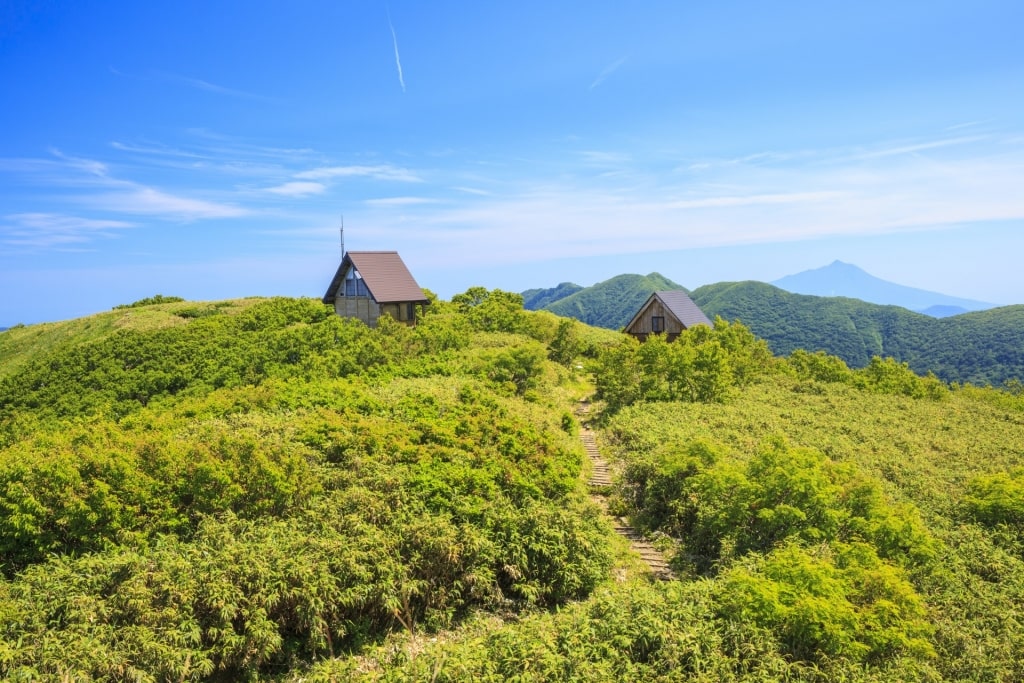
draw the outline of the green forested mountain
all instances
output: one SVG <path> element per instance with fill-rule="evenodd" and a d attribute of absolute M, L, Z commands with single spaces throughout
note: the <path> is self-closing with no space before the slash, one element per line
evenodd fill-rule
<path fill-rule="evenodd" d="M 889 358 L 852 370 L 837 357 L 799 351 L 780 359 L 743 325 L 723 323 L 688 331 L 671 345 L 657 337 L 642 345 L 624 335 L 523 308 L 519 295 L 476 288 L 430 307 L 415 329 L 384 320 L 376 330 L 339 318 L 317 301 L 279 298 L 141 305 L 65 323 L 14 328 L 0 336 L 0 679 L 33 681 L 424 681 L 1007 681 L 1023 679 L 1024 571 L 1024 397 L 1010 391 L 945 385 Z M 609 512 L 627 516 L 669 554 L 677 580 L 652 582 L 589 497 L 573 405 L 593 394 L 593 427 L 616 472 Z"/>
<path fill-rule="evenodd" d="M 840 357 L 853 367 L 864 367 L 873 356 L 890 356 L 907 363 L 918 373 L 933 372 L 946 381 L 1000 384 L 1008 379 L 1024 379 L 1024 306 L 1010 306 L 937 319 L 893 306 L 880 306 L 853 299 L 792 294 L 767 284 L 756 282 L 711 284 L 694 290 L 690 295 L 708 316 L 741 321 L 759 336 L 767 340 L 775 353 L 787 354 L 798 348 L 812 351 L 821 350 Z"/>
<path fill-rule="evenodd" d="M 574 318 L 590 325 L 617 330 L 626 324 L 653 291 L 683 289 L 679 285 L 658 273 L 652 273 L 645 276 L 630 274 L 620 275 L 586 288 L 571 289 L 577 285 L 561 285 L 553 290 L 529 290 L 523 293 L 524 298 L 533 293 L 525 306 L 531 310 L 545 309 L 561 316 Z M 543 297 L 538 297 L 536 292 L 549 292 Z M 566 293 L 555 299 L 559 291 Z M 537 301 L 548 301 L 542 305 Z"/>
<path fill-rule="evenodd" d="M 583 289 L 583 287 L 574 283 L 564 282 L 553 288 L 543 289 L 533 289 L 522 292 L 524 303 L 525 310 L 541 310 L 550 304 L 569 296 Z"/>
<path fill-rule="evenodd" d="M 767 340 L 775 353 L 786 355 L 795 349 L 820 350 L 838 356 L 853 367 L 865 367 L 873 356 L 890 356 L 907 363 L 918 373 L 933 372 L 946 381 L 1000 384 L 1010 379 L 1024 380 L 1024 306 L 1011 306 L 961 314 L 939 319 L 895 306 L 882 306 L 855 299 L 794 294 L 769 284 L 749 281 L 701 286 L 689 294 L 709 317 L 721 316 L 727 320 L 740 320 L 759 336 Z M 623 275 L 576 292 L 542 307 L 546 310 L 612 330 L 625 326 L 652 291 L 682 288 L 656 273 L 648 276 Z M 556 290 L 529 290 L 533 292 L 552 292 Z"/>

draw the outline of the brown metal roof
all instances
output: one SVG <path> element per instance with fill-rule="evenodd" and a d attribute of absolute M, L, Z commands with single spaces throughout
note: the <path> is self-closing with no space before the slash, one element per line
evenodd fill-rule
<path fill-rule="evenodd" d="M 428 299 L 413 277 L 396 251 L 362 251 L 346 253 L 323 298 L 324 303 L 331 304 L 350 266 L 354 266 L 366 285 L 372 296 L 379 303 L 411 302 L 418 303 L 427 303 Z"/>
<path fill-rule="evenodd" d="M 642 313 L 646 310 L 653 299 L 657 298 L 672 315 L 676 317 L 685 330 L 697 325 L 702 324 L 713 327 L 713 323 L 692 300 L 685 291 L 681 290 L 655 291 L 640 308 L 637 313 L 624 329 L 630 329 Z"/>
<path fill-rule="evenodd" d="M 688 329 L 699 324 L 703 324 L 713 328 L 713 323 L 692 300 L 685 291 L 679 290 L 655 292 L 655 296 L 659 298 L 670 312 Z"/>

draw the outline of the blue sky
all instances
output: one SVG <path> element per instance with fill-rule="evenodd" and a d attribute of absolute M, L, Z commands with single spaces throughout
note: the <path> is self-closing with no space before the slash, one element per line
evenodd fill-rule
<path fill-rule="evenodd" d="M 398 249 L 422 285 L 446 298 L 475 284 L 518 291 L 572 280 L 586 286 L 623 272 L 660 272 L 689 288 L 725 280 L 770 280 L 842 259 L 895 282 L 1000 304 L 1024 303 L 1024 53 L 1019 40 L 1024 11 L 1021 2 L 565 2 L 379 2 L 375 0 L 279 2 L 81 2 L 4 0 L 0 8 L 0 326 L 77 317 L 158 293 L 204 300 L 253 295 L 321 296 L 339 261 L 338 226 L 344 214 L 348 249 Z"/>

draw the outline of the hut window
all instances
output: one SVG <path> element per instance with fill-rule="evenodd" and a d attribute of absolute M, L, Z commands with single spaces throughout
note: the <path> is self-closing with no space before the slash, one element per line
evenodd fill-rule
<path fill-rule="evenodd" d="M 368 292 L 365 283 L 355 270 L 351 269 L 347 274 L 344 287 L 344 296 L 368 296 Z"/>
<path fill-rule="evenodd" d="M 652 332 L 656 333 L 665 331 L 665 320 L 663 316 L 652 316 Z"/>

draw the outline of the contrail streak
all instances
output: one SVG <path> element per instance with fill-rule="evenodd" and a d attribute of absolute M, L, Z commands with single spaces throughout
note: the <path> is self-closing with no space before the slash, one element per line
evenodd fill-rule
<path fill-rule="evenodd" d="M 589 87 L 589 89 L 594 89 L 603 83 L 605 79 L 625 63 L 627 59 L 625 56 L 621 58 L 604 69 L 597 78 L 593 81 Z"/>
<path fill-rule="evenodd" d="M 388 8 L 387 13 L 388 23 L 392 35 L 394 48 L 397 71 L 399 80 L 403 93 L 406 91 L 406 86 L 404 80 L 395 30 L 390 16 L 390 12 Z"/>

